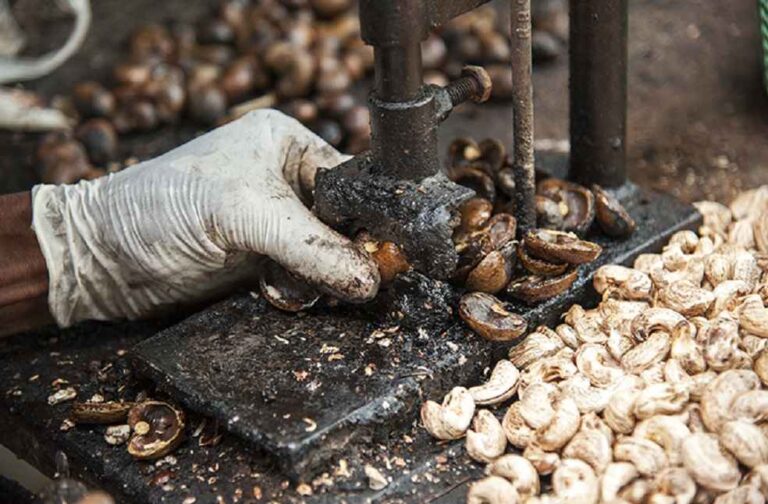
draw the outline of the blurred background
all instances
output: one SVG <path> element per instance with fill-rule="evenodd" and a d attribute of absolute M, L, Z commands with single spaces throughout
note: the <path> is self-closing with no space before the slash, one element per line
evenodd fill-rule
<path fill-rule="evenodd" d="M 43 141 L 40 134 L 0 133 L 0 192 L 24 191 L 47 176 L 55 180 L 93 176 L 157 154 L 225 120 L 228 109 L 245 101 L 248 107 L 277 106 L 298 117 L 344 151 L 355 152 L 365 148 L 366 111 L 352 104 L 363 105 L 368 86 L 369 51 L 358 41 L 353 0 L 317 0 L 312 7 L 305 0 L 203 1 L 97 0 L 93 5 L 93 23 L 82 47 L 72 59 L 49 76 L 23 84 L 49 102 L 78 113 L 80 126 L 104 112 L 85 109 L 97 106 L 101 90 L 112 95 L 108 119 L 117 137 L 113 142 L 100 121 L 88 123 L 78 134 L 89 155 L 79 170 L 52 167 L 58 158 L 82 157 L 48 138 L 48 152 L 36 152 Z M 763 167 L 768 163 L 765 145 L 768 102 L 763 88 L 757 3 L 753 0 L 733 0 L 726 5 L 715 0 L 630 0 L 630 96 L 629 131 L 630 177 L 641 184 L 665 190 L 687 200 L 710 198 L 726 201 L 742 187 L 766 183 Z M 510 144 L 509 107 L 505 104 L 506 10 L 501 3 L 497 12 L 486 8 L 457 20 L 423 45 L 429 81 L 437 82 L 456 75 L 464 63 L 481 63 L 494 71 L 497 91 L 493 104 L 457 110 L 442 133 L 445 140 L 459 135 L 500 137 Z M 567 2 L 560 0 L 534 0 L 536 127 L 538 141 L 567 139 Z M 27 38 L 22 54 L 39 54 L 62 44 L 72 27 L 72 18 L 56 1 L 16 0 L 9 3 Z M 285 52 L 286 43 L 302 50 Z"/>

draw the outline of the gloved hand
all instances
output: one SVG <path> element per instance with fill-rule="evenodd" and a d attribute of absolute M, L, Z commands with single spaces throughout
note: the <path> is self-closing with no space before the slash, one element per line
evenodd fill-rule
<path fill-rule="evenodd" d="M 49 271 L 49 308 L 56 321 L 64 328 L 80 320 L 138 319 L 159 313 L 175 306 L 213 298 L 243 282 L 255 279 L 258 255 L 267 256 L 328 293 L 350 302 L 361 302 L 376 296 L 380 277 L 375 263 L 344 237 L 322 224 L 302 203 L 296 195 L 302 181 L 313 181 L 317 167 L 333 167 L 347 159 L 295 120 L 275 110 L 256 111 L 200 137 L 164 155 L 100 179 L 65 186 L 39 185 L 33 189 L 33 225 Z"/>

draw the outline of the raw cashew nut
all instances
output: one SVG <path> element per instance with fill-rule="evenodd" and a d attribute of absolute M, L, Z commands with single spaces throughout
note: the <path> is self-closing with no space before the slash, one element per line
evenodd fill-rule
<path fill-rule="evenodd" d="M 713 504 L 765 504 L 766 497 L 759 489 L 751 485 L 742 485 L 733 490 L 720 495 L 715 499 Z"/>
<path fill-rule="evenodd" d="M 625 354 L 626 353 L 635 346 L 635 341 L 631 336 L 627 336 L 628 332 L 625 333 L 615 329 L 610 329 L 606 347 L 614 359 L 620 362 Z"/>
<path fill-rule="evenodd" d="M 626 485 L 619 493 L 619 502 L 623 503 L 627 502 L 631 504 L 645 504 L 647 498 L 652 490 L 652 483 L 647 479 L 643 478 L 639 478 Z"/>
<path fill-rule="evenodd" d="M 635 403 L 634 412 L 635 416 L 640 419 L 645 419 L 655 415 L 666 414 L 673 414 L 681 412 L 689 399 L 689 392 L 687 386 L 683 384 L 657 383 L 649 386 L 641 391 Z"/>
<path fill-rule="evenodd" d="M 744 479 L 744 483 L 749 484 L 759 489 L 764 495 L 768 495 L 768 464 L 764 464 L 754 468 Z"/>
<path fill-rule="evenodd" d="M 680 448 L 684 440 L 691 435 L 691 431 L 681 418 L 675 416 L 657 415 L 639 423 L 634 431 L 633 436 L 647 439 L 661 446 L 664 450 L 671 465 L 677 465 L 681 462 L 680 455 Z"/>
<path fill-rule="evenodd" d="M 731 264 L 726 255 L 718 253 L 712 253 L 704 259 L 705 263 L 705 277 L 710 283 L 712 285 L 716 287 L 721 283 L 729 279 L 731 272 Z"/>
<path fill-rule="evenodd" d="M 680 329 L 690 325 L 684 316 L 677 312 L 668 308 L 655 307 L 646 310 L 635 318 L 632 322 L 631 327 L 632 336 L 639 342 L 645 341 L 649 336 L 655 332 L 662 331 L 669 334 L 676 334 Z"/>
<path fill-rule="evenodd" d="M 554 472 L 552 478 L 552 485 L 556 496 L 568 503 L 581 504 L 595 504 L 599 501 L 600 487 L 598 479 L 595 473 L 591 467 L 583 461 L 574 459 L 564 459 Z"/>
<path fill-rule="evenodd" d="M 434 437 L 441 440 L 449 440 L 461 438 L 469 427 L 475 412 L 475 404 L 468 390 L 462 387 L 455 387 L 446 395 L 441 406 L 432 401 L 425 402 L 421 409 L 421 419 L 427 431 Z"/>
<path fill-rule="evenodd" d="M 768 338 L 768 310 L 764 307 L 763 302 L 759 295 L 753 294 L 744 298 L 738 310 L 740 327 L 744 330 L 755 335 Z"/>
<path fill-rule="evenodd" d="M 491 405 L 503 402 L 512 397 L 516 392 L 520 377 L 520 373 L 516 367 L 508 360 L 500 360 L 495 366 L 488 381 L 482 385 L 469 388 L 469 392 L 474 400 L 476 405 Z"/>
<path fill-rule="evenodd" d="M 603 343 L 607 340 L 607 336 L 602 328 L 602 317 L 598 310 L 585 310 L 579 305 L 573 305 L 564 316 L 564 321 L 573 327 L 577 334 L 579 341 L 583 343 Z"/>
<path fill-rule="evenodd" d="M 563 447 L 575 434 L 578 431 L 580 423 L 580 415 L 579 410 L 574 400 L 567 397 L 560 397 L 555 404 L 555 413 L 550 423 L 536 430 L 535 437 L 537 443 L 544 451 L 556 451 Z"/>
<path fill-rule="evenodd" d="M 534 384 L 543 382 L 550 383 L 564 380 L 576 374 L 578 370 L 572 360 L 572 355 L 567 354 L 566 350 L 573 351 L 566 347 L 553 356 L 538 361 L 530 365 L 525 372 L 521 375 L 518 388 L 518 396 L 522 397 L 525 393 L 528 387 Z"/>
<path fill-rule="evenodd" d="M 664 362 L 663 369 L 664 381 L 670 384 L 679 385 L 683 384 L 687 386 L 688 390 L 690 390 L 691 379 L 689 375 L 682 366 L 679 360 L 671 358 Z"/>
<path fill-rule="evenodd" d="M 768 463 L 768 440 L 759 427 L 748 421 L 744 420 L 735 420 L 724 423 L 720 432 L 719 437 L 721 445 L 733 455 L 734 455 L 739 462 L 746 466 L 751 468 Z"/>
<path fill-rule="evenodd" d="M 731 310 L 736 302 L 739 296 L 749 293 L 750 290 L 746 283 L 740 280 L 725 280 L 716 286 L 713 291 L 715 300 L 707 314 L 711 317 L 715 317 L 727 310 Z"/>
<path fill-rule="evenodd" d="M 650 304 L 645 301 L 631 301 L 623 299 L 604 298 L 598 307 L 598 309 L 603 318 L 603 330 L 618 330 L 622 335 L 631 336 L 631 324 L 634 318 L 650 308 Z"/>
<path fill-rule="evenodd" d="M 759 377 L 763 384 L 763 385 L 768 386 L 768 349 L 763 349 L 756 357 L 753 363 L 754 370 Z"/>
<path fill-rule="evenodd" d="M 697 343 L 690 332 L 683 331 L 675 337 L 672 343 L 670 354 L 672 358 L 678 360 L 687 373 L 692 374 L 696 374 L 706 370 L 706 364 L 702 350 Z"/>
<path fill-rule="evenodd" d="M 557 387 L 549 383 L 542 382 L 532 384 L 522 393 L 520 401 L 521 405 L 520 409 L 520 413 L 528 425 L 535 429 L 547 425 L 551 422 L 555 412 L 553 404 L 558 394 Z"/>
<path fill-rule="evenodd" d="M 574 328 L 567 324 L 561 324 L 556 327 L 556 332 L 566 346 L 574 350 L 578 348 L 579 344 L 578 336 Z"/>
<path fill-rule="evenodd" d="M 513 454 L 508 454 L 500 457 L 489 464 L 486 468 L 486 474 L 491 475 L 500 476 L 510 481 L 523 501 L 540 493 L 540 483 L 539 476 L 535 468 L 531 462 L 522 456 Z"/>
<path fill-rule="evenodd" d="M 473 422 L 473 429 L 466 431 L 466 441 L 465 445 L 468 455 L 473 459 L 479 462 L 487 463 L 497 458 L 503 454 L 506 448 L 507 440 L 501 425 L 497 418 L 489 410 L 479 410 Z"/>
<path fill-rule="evenodd" d="M 581 413 L 598 412 L 603 411 L 607 405 L 613 393 L 613 388 L 598 388 L 591 385 L 588 378 L 584 375 L 579 373 L 560 383 L 561 395 L 573 400 Z"/>
<path fill-rule="evenodd" d="M 744 419 L 755 423 L 759 423 L 768 420 L 768 390 L 753 390 L 739 395 L 732 403 L 730 411 L 730 417 L 737 419 Z"/>
<path fill-rule="evenodd" d="M 603 388 L 609 387 L 623 377 L 625 373 L 611 356 L 605 346 L 597 344 L 584 344 L 576 351 L 575 356 L 576 365 L 580 372 L 585 375 L 593 386 Z"/>
<path fill-rule="evenodd" d="M 716 436 L 706 433 L 696 433 L 687 438 L 682 445 L 681 453 L 684 466 L 698 484 L 708 489 L 716 491 L 728 491 L 737 487 L 741 476 L 738 466 L 734 458 L 723 450 Z"/>
<path fill-rule="evenodd" d="M 530 334 L 521 342 L 509 350 L 509 359 L 519 370 L 524 370 L 530 365 L 540 359 L 551 356 L 564 347 L 564 343 L 556 333 L 554 337 L 538 329 Z"/>
<path fill-rule="evenodd" d="M 498 476 L 489 476 L 470 485 L 467 496 L 467 504 L 516 504 L 521 501 L 514 486 L 510 482 L 503 478 Z"/>
<path fill-rule="evenodd" d="M 641 475 L 651 477 L 655 475 L 660 471 L 668 466 L 668 459 L 662 447 L 647 439 L 633 436 L 623 438 L 617 441 L 614 445 L 614 460 L 630 462 L 635 466 Z"/>
<path fill-rule="evenodd" d="M 688 384 L 691 401 L 701 401 L 703 394 L 707 386 L 719 375 L 713 371 L 705 371 L 705 372 L 694 375 L 690 377 L 690 381 Z"/>
<path fill-rule="evenodd" d="M 528 426 L 520 413 L 521 402 L 514 402 L 508 409 L 502 421 L 502 427 L 505 435 L 510 444 L 519 449 L 525 449 L 535 438 L 535 431 Z"/>
<path fill-rule="evenodd" d="M 713 293 L 688 280 L 682 280 L 671 283 L 659 291 L 658 300 L 662 305 L 686 317 L 691 317 L 705 314 L 709 307 L 714 301 L 715 297 Z"/>
<path fill-rule="evenodd" d="M 739 339 L 739 329 L 738 322 L 729 314 L 722 314 L 714 319 L 704 333 L 704 338 L 705 344 L 704 355 L 707 365 L 712 369 L 719 372 L 737 367 L 735 364 L 737 357 Z"/>
<path fill-rule="evenodd" d="M 621 363 L 624 370 L 630 373 L 637 374 L 645 370 L 662 361 L 667 355 L 671 348 L 671 338 L 668 332 L 657 331 L 648 336 L 646 340 L 626 352 L 621 359 Z"/>
<path fill-rule="evenodd" d="M 750 291 L 754 290 L 758 283 L 762 272 L 754 255 L 746 250 L 735 252 L 731 258 L 732 266 L 732 278 L 735 280 L 743 280 L 748 286 Z"/>
<path fill-rule="evenodd" d="M 640 476 L 634 465 L 628 462 L 613 462 L 606 467 L 601 477 L 601 502 L 607 503 L 616 501 L 620 490 Z"/>
<path fill-rule="evenodd" d="M 604 411 L 604 420 L 616 433 L 627 434 L 631 433 L 634 428 L 636 421 L 634 410 L 635 405 L 640 393 L 640 387 L 626 390 L 617 390 L 613 395 Z"/>
<path fill-rule="evenodd" d="M 593 286 L 598 293 L 602 294 L 609 289 L 615 289 L 622 298 L 633 300 L 649 299 L 653 286 L 649 275 L 637 269 L 633 269 L 618 265 L 606 265 L 599 268 L 595 273 L 593 279 Z"/>
<path fill-rule="evenodd" d="M 565 447 L 562 453 L 563 457 L 577 459 L 581 460 L 587 463 L 594 469 L 597 474 L 601 474 L 612 461 L 613 457 L 612 448 L 612 437 L 592 421 L 589 421 L 586 415 L 582 420 L 581 427 Z"/>
<path fill-rule="evenodd" d="M 703 225 L 699 230 L 699 234 L 708 236 L 712 234 L 716 234 L 723 235 L 727 232 L 727 228 L 732 219 L 732 215 L 730 209 L 721 203 L 710 201 L 701 201 L 693 204 L 703 216 Z M 705 230 L 708 232 L 703 232 Z"/>
<path fill-rule="evenodd" d="M 702 418 L 707 429 L 713 432 L 718 432 L 723 423 L 731 417 L 730 408 L 736 397 L 746 392 L 760 388 L 760 380 L 754 372 L 749 370 L 728 370 L 721 374 L 706 386 L 701 399 L 701 408 Z"/>
<path fill-rule="evenodd" d="M 672 467 L 662 470 L 654 479 L 655 491 L 659 494 L 672 497 L 675 504 L 687 504 L 691 503 L 696 495 L 697 488 L 695 482 L 685 469 L 680 467 Z"/>
<path fill-rule="evenodd" d="M 552 474 L 552 473 L 560 463 L 560 457 L 558 453 L 545 451 L 538 445 L 536 441 L 532 441 L 525 449 L 523 453 L 523 457 L 532 463 L 532 464 L 538 473 L 543 476 Z"/>

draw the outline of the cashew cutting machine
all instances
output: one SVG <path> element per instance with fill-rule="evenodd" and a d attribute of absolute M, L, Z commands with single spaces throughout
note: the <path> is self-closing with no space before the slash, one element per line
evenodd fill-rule
<path fill-rule="evenodd" d="M 266 453 L 289 478 L 302 479 L 327 469 L 327 462 L 375 442 L 384 442 L 416 419 L 423 396 L 438 396 L 453 385 L 477 383 L 484 369 L 507 350 L 503 345 L 492 345 L 468 331 L 453 313 L 460 291 L 442 280 L 449 277 L 458 260 L 451 239 L 453 212 L 472 192 L 451 182 L 441 173 L 438 152 L 438 125 L 457 105 L 468 99 L 480 101 L 489 94 L 487 75 L 479 68 L 467 68 L 463 78 L 443 88 L 422 83 L 420 43 L 439 25 L 489 0 L 360 0 L 362 37 L 375 51 L 375 82 L 369 99 L 373 136 L 372 149 L 336 169 L 319 174 L 315 195 L 316 211 L 328 223 L 346 232 L 361 228 L 402 245 L 419 271 L 401 275 L 390 288 L 367 306 L 318 306 L 303 315 L 280 313 L 262 300 L 243 295 L 226 300 L 137 345 L 132 351 L 136 364 L 162 388 L 194 410 L 217 418 L 227 429 Z M 624 242 L 590 236 L 605 248 L 599 260 L 586 267 L 568 292 L 532 308 L 509 304 L 512 310 L 526 315 L 529 327 L 554 322 L 572 304 L 594 302 L 590 274 L 603 263 L 629 263 L 640 253 L 658 250 L 673 232 L 697 226 L 700 216 L 690 207 L 671 198 L 637 188 L 626 180 L 627 48 L 627 0 L 571 0 L 570 5 L 570 156 L 555 163 L 540 163 L 535 169 L 588 184 L 597 183 L 612 190 L 639 225 L 635 234 Z M 534 169 L 529 0 L 511 0 L 515 88 L 512 115 L 500 122 L 514 129 L 514 155 L 519 219 L 523 227 L 531 225 Z"/>

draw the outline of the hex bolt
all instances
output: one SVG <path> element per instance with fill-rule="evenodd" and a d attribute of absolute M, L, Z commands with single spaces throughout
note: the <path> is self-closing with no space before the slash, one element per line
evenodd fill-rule
<path fill-rule="evenodd" d="M 490 97 L 492 89 L 492 81 L 485 69 L 479 66 L 466 66 L 462 69 L 462 73 L 460 78 L 450 83 L 445 89 L 449 96 L 454 107 L 468 100 L 478 103 L 486 102 Z"/>

